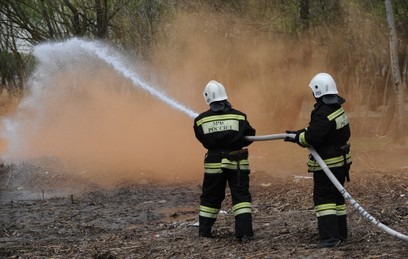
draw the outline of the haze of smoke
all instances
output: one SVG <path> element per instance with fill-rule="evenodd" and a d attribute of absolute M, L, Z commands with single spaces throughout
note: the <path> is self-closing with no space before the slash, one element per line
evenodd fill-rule
<path fill-rule="evenodd" d="M 247 113 L 249 120 L 259 135 L 281 133 L 288 129 L 296 129 L 306 126 L 314 100 L 308 86 L 309 81 L 316 72 L 326 71 L 324 58 L 318 50 L 312 52 L 304 42 L 297 42 L 278 33 L 265 33 L 256 30 L 252 27 L 224 14 L 219 14 L 207 12 L 179 13 L 168 29 L 167 41 L 157 46 L 154 50 L 153 66 L 160 72 L 158 76 L 165 82 L 169 92 L 177 99 L 198 111 L 202 111 L 207 108 L 202 99 L 202 90 L 209 79 L 215 79 L 224 84 L 227 90 L 230 102 L 237 108 Z M 305 151 L 281 141 L 276 141 L 265 143 L 255 143 L 250 146 L 252 161 L 251 167 L 255 171 L 264 171 L 276 174 L 300 173 L 305 172 L 304 160 L 307 155 Z"/>
<path fill-rule="evenodd" d="M 184 13 L 180 12 L 167 30 L 166 41 L 156 47 L 153 51 L 153 66 L 160 72 L 158 76 L 165 82 L 169 92 L 179 100 L 198 111 L 206 108 L 201 95 L 203 87 L 211 78 L 222 82 L 227 89 L 230 100 L 234 106 L 243 110 L 255 121 L 259 119 L 258 127 L 262 130 L 263 134 L 282 130 L 295 126 L 303 101 L 314 102 L 308 84 L 313 75 L 318 71 L 326 71 L 324 59 L 317 50 L 310 55 L 310 50 L 304 42 L 297 42 L 278 33 L 267 32 L 261 32 L 235 18 L 222 14 L 204 12 Z M 272 122 L 265 126 L 265 119 Z"/>
<path fill-rule="evenodd" d="M 30 82 L 31 93 L 23 101 L 16 115 L 5 121 L 6 129 L 5 134 L 9 147 L 3 158 L 6 162 L 15 162 L 51 156 L 60 160 L 74 172 L 78 172 L 96 182 L 115 183 L 127 180 L 138 180 L 143 179 L 168 181 L 191 180 L 202 176 L 202 158 L 205 151 L 195 138 L 192 129 L 192 119 L 164 104 L 133 85 L 95 57 L 74 46 L 67 46 L 66 52 L 39 53 L 41 60 Z M 211 14 L 211 19 L 204 13 L 180 13 L 172 23 L 172 28 L 163 43 L 153 49 L 151 65 L 155 80 L 172 97 L 197 111 L 207 110 L 201 94 L 204 86 L 210 79 L 216 79 L 226 86 L 230 100 L 235 107 L 247 113 L 252 125 L 258 130 L 258 134 L 271 134 L 295 127 L 312 72 L 299 61 L 304 49 L 278 35 L 272 41 L 249 27 L 229 18 Z M 252 156 L 264 158 L 264 166 L 253 165 L 254 169 L 264 170 L 276 160 L 284 158 L 288 148 L 278 144 L 274 147 L 254 144 Z M 321 59 L 315 56 L 314 61 Z M 201 22 L 206 17 L 206 23 Z"/>

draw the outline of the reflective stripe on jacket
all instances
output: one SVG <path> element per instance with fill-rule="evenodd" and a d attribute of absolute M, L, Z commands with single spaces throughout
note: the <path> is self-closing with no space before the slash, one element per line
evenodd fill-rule
<path fill-rule="evenodd" d="M 223 168 L 235 170 L 238 168 L 238 161 L 229 158 L 228 154 L 232 151 L 242 150 L 242 148 L 250 145 L 253 142 L 246 140 L 245 136 L 251 136 L 255 135 L 255 129 L 248 123 L 245 113 L 232 108 L 226 111 L 215 111 L 209 110 L 196 117 L 194 121 L 194 131 L 196 137 L 208 151 L 204 163 L 205 173 L 221 173 Z M 246 156 L 239 160 L 240 171 L 249 171 L 249 162 Z"/>
<path fill-rule="evenodd" d="M 346 145 L 351 135 L 351 133 L 348 119 L 344 109 L 340 104 L 325 104 L 322 100 L 318 99 L 311 114 L 311 119 L 308 127 L 304 131 L 299 134 L 299 144 L 306 146 L 313 146 L 316 151 L 322 158 L 329 168 L 344 166 L 344 160 L 348 165 L 352 162 L 350 149 L 345 152 L 340 149 L 345 145 Z M 308 171 L 313 172 L 323 170 L 311 155 L 307 163 L 308 167 Z"/>
<path fill-rule="evenodd" d="M 329 168 L 338 167 L 344 166 L 344 156 L 342 155 L 340 156 L 334 157 L 326 159 L 324 159 L 324 162 Z M 312 159 L 309 159 L 307 163 L 309 173 L 310 172 L 314 172 L 318 171 L 323 170 L 316 160 L 311 158 Z M 346 157 L 346 162 L 347 164 L 351 164 L 352 160 L 351 159 L 351 154 L 350 152 L 345 155 Z"/>
<path fill-rule="evenodd" d="M 247 120 L 245 114 L 235 109 L 232 108 L 227 111 L 220 111 L 216 112 L 211 110 L 202 113 L 194 119 L 194 130 L 196 138 L 201 142 L 204 147 L 210 151 L 214 150 L 227 151 L 239 150 L 251 144 L 253 141 L 246 140 L 244 136 L 251 136 L 255 135 L 255 129 L 253 129 Z"/>

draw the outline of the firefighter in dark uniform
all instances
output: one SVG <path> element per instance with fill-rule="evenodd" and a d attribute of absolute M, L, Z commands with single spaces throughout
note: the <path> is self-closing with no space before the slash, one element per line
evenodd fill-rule
<path fill-rule="evenodd" d="M 288 133 L 296 133 L 295 139 L 289 137 L 284 140 L 298 143 L 302 147 L 312 146 L 322 158 L 331 171 L 340 183 L 344 185 L 346 178 L 349 182 L 349 173 L 351 162 L 350 146 L 348 143 L 351 133 L 348 119 L 342 104 L 346 101 L 338 95 L 336 84 L 332 77 L 326 73 L 319 73 L 313 77 L 309 85 L 316 100 L 309 124 L 307 128 L 296 131 L 285 131 Z M 314 158 L 311 155 L 307 163 L 308 171 L 313 173 L 314 187 L 313 197 L 317 221 L 320 240 L 319 247 L 334 247 L 338 245 L 347 238 L 347 221 L 345 199 L 330 180 Z"/>
<path fill-rule="evenodd" d="M 202 191 L 200 198 L 199 225 L 199 236 L 204 237 L 213 237 L 211 231 L 212 227 L 215 222 L 225 196 L 225 192 L 227 181 L 229 186 L 231 194 L 233 206 L 233 212 L 235 219 L 235 235 L 240 242 L 245 242 L 253 238 L 252 218 L 251 211 L 251 195 L 249 189 L 249 177 L 250 171 L 248 159 L 248 151 L 245 147 L 253 143 L 243 138 L 246 136 L 251 136 L 255 135 L 255 129 L 248 123 L 246 114 L 233 108 L 231 104 L 227 101 L 227 95 L 224 86 L 215 80 L 211 80 L 205 87 L 203 94 L 206 102 L 209 106 L 209 110 L 202 113 L 195 118 L 193 127 L 196 137 L 208 151 L 204 160 L 204 175 Z"/>

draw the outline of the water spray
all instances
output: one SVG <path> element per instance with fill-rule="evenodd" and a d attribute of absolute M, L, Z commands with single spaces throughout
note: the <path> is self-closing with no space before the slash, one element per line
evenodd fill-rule
<path fill-rule="evenodd" d="M 345 189 L 336 178 L 320 156 L 313 147 L 308 147 L 308 150 L 316 160 L 331 181 L 343 196 L 357 211 L 363 218 L 372 223 L 380 229 L 387 233 L 404 241 L 408 241 L 408 236 L 396 231 L 385 225 L 371 215 L 355 200 L 352 197 Z M 283 139 L 286 137 L 294 138 L 296 134 L 273 134 L 275 135 L 252 136 L 245 137 L 249 140 L 256 141 L 276 140 Z"/>
<path fill-rule="evenodd" d="M 170 97 L 161 91 L 149 84 L 139 76 L 136 72 L 131 70 L 125 61 L 125 57 L 116 50 L 101 42 L 86 41 L 78 38 L 73 38 L 63 42 L 40 44 L 34 48 L 34 54 L 36 58 L 47 64 L 54 63 L 59 63 L 54 61 L 56 55 L 50 55 L 50 52 L 58 52 L 58 56 L 63 58 L 68 57 L 73 60 L 72 55 L 68 49 L 69 46 L 77 49 L 81 49 L 85 51 L 82 55 L 92 55 L 96 57 L 112 67 L 116 72 L 132 82 L 133 86 L 141 88 L 173 108 L 182 112 L 193 118 L 197 116 L 198 114 Z"/>
<path fill-rule="evenodd" d="M 88 117 L 93 120 L 98 121 L 100 117 L 92 117 L 88 115 L 92 110 L 82 113 L 78 107 L 83 104 L 85 108 L 93 107 L 97 104 L 91 102 L 100 100 L 104 95 L 97 95 L 95 99 L 96 80 L 92 76 L 111 78 L 110 73 L 104 73 L 105 69 L 109 69 L 113 73 L 127 81 L 132 88 L 138 89 L 175 110 L 180 111 L 191 118 L 195 118 L 198 114 L 169 96 L 165 93 L 165 89 L 156 85 L 147 77 L 143 68 L 139 63 L 135 62 L 113 47 L 100 41 L 90 41 L 78 38 L 73 38 L 60 42 L 47 42 L 36 45 L 33 49 L 33 54 L 36 60 L 36 66 L 27 83 L 29 87 L 29 93 L 21 102 L 15 115 L 1 119 L 5 129 L 0 133 L 2 137 L 7 140 L 7 149 L 0 157 L 7 163 L 20 163 L 27 159 L 46 157 L 68 156 L 76 162 L 87 162 L 73 152 L 72 153 L 50 142 L 60 141 L 73 148 L 75 141 L 68 141 L 66 137 L 71 137 L 75 140 L 85 138 L 94 141 L 96 137 L 86 138 L 86 133 L 83 128 L 89 126 L 93 129 L 92 124 L 72 123 L 73 127 L 78 130 L 81 135 L 75 136 L 64 127 L 59 133 L 54 130 L 54 125 L 64 126 L 64 118 L 70 119 L 76 122 L 81 119 L 88 122 Z M 63 109 L 61 105 L 74 105 L 72 109 Z M 99 160 L 98 155 L 88 152 L 87 154 Z M 83 87 L 80 83 L 89 83 L 93 85 Z M 82 81 L 82 77 L 77 77 L 78 74 L 88 76 Z M 105 82 L 101 82 L 101 87 L 105 86 Z M 97 145 L 103 145 L 97 142 L 93 142 Z M 38 135 L 47 137 L 39 138 Z M 134 107 L 138 107 L 136 101 Z M 101 109 L 106 107 L 104 103 Z M 53 108 L 61 108 L 61 111 Z M 132 100 L 128 103 L 133 105 Z M 100 68 L 100 72 L 95 70 Z M 66 116 L 62 118 L 60 114 Z M 119 140 L 124 137 L 118 137 Z M 79 105 L 75 105 L 77 101 Z"/>
<path fill-rule="evenodd" d="M 80 47 L 92 53 L 100 59 L 112 66 L 112 68 L 126 78 L 132 81 L 133 84 L 148 92 L 162 101 L 174 108 L 186 114 L 192 118 L 196 117 L 198 114 L 193 111 L 180 103 L 169 97 L 162 92 L 151 86 L 144 81 L 125 65 L 119 55 L 104 45 L 99 44 L 96 42 L 88 42 L 79 40 Z"/>

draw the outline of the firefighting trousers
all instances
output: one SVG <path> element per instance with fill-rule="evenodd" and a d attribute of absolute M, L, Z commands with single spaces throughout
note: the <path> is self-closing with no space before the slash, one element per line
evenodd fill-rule
<path fill-rule="evenodd" d="M 203 181 L 202 192 L 200 199 L 199 226 L 199 233 L 205 235 L 211 232 L 211 227 L 215 222 L 222 203 L 225 198 L 226 185 L 228 184 L 230 189 L 233 207 L 233 211 L 235 219 L 235 236 L 239 238 L 245 235 L 249 237 L 253 237 L 251 206 L 251 195 L 249 189 L 249 171 L 244 171 L 239 173 L 235 170 L 227 169 L 223 168 L 221 173 L 205 173 Z"/>
<path fill-rule="evenodd" d="M 345 240 L 347 237 L 347 220 L 345 200 L 341 193 L 337 189 L 327 176 L 323 171 L 314 172 L 313 180 L 314 178 L 314 191 L 313 196 L 318 226 L 319 234 L 321 240 L 336 239 Z M 330 168 L 332 172 L 339 182 L 344 185 L 347 174 L 348 176 L 349 166 L 347 168 L 343 167 Z"/>

